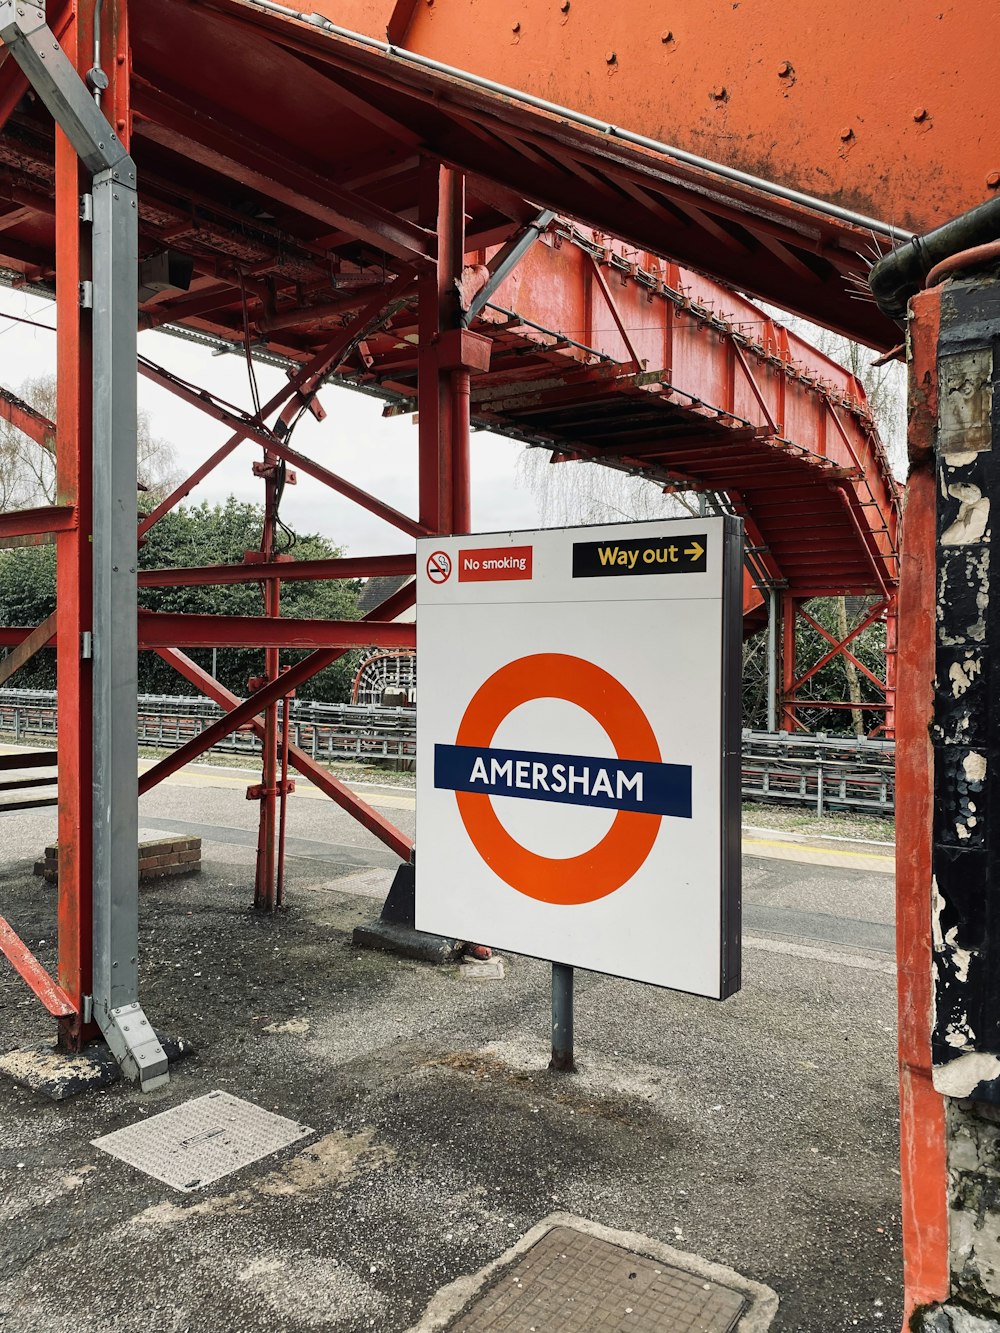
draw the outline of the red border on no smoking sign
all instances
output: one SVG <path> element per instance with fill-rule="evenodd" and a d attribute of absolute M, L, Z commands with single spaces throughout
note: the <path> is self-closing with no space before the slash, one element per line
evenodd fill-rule
<path fill-rule="evenodd" d="M 433 584 L 442 584 L 448 580 L 452 571 L 452 559 L 447 553 L 440 551 L 435 551 L 427 559 L 426 568 L 427 576 Z"/>

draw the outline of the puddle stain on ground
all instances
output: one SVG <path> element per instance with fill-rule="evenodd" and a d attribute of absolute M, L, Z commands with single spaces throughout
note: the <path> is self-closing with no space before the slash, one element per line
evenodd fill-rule
<path fill-rule="evenodd" d="M 365 1130 L 353 1135 L 336 1132 L 325 1135 L 284 1164 L 243 1188 L 223 1195 L 215 1195 L 190 1205 L 181 1205 L 168 1200 L 147 1207 L 132 1218 L 129 1225 L 141 1231 L 171 1227 L 195 1218 L 229 1215 L 261 1199 L 301 1196 L 342 1184 L 353 1175 L 363 1158 L 366 1169 L 375 1171 L 393 1160 L 395 1153 L 388 1145 L 373 1144 L 374 1131 Z"/>

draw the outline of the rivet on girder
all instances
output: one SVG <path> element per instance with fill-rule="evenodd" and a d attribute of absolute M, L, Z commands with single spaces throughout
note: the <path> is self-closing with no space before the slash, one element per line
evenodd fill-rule
<path fill-rule="evenodd" d="M 988 188 L 995 189 L 1000 187 L 1000 172 L 993 171 L 986 177 L 986 184 Z"/>
<path fill-rule="evenodd" d="M 846 142 L 854 138 L 854 129 L 850 126 L 844 126 L 840 132 L 840 139 L 845 142 Z"/>
<path fill-rule="evenodd" d="M 918 107 L 913 110 L 912 115 L 914 121 L 918 123 L 924 122 L 928 117 L 928 112 L 926 108 L 922 107 Z"/>
<path fill-rule="evenodd" d="M 669 30 L 666 30 L 661 33 L 660 39 L 662 44 L 670 44 L 675 40 L 673 32 Z"/>
<path fill-rule="evenodd" d="M 784 61 L 779 65 L 777 73 L 780 78 L 787 78 L 793 73 L 793 67 L 789 61 Z"/>
<path fill-rule="evenodd" d="M 613 65 L 617 63 L 617 54 L 613 51 L 608 51 L 605 56 L 605 60 L 608 65 Z"/>

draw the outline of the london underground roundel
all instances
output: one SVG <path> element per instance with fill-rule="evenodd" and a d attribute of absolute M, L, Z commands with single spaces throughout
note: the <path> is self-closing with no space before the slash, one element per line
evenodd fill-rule
<path fill-rule="evenodd" d="M 513 889 L 539 901 L 570 905 L 593 901 L 616 891 L 634 875 L 651 851 L 660 827 L 663 812 L 662 789 L 669 788 L 677 807 L 690 813 L 690 769 L 662 764 L 657 740 L 641 707 L 621 683 L 600 667 L 577 656 L 551 653 L 526 656 L 504 665 L 483 683 L 463 713 L 454 747 L 436 747 L 435 765 L 441 786 L 454 786 L 464 828 L 487 865 Z M 525 848 L 505 829 L 491 801 L 498 794 L 617 809 L 610 830 L 590 849 L 573 857 L 549 857 Z M 615 749 L 618 763 L 608 758 L 493 749 L 492 741 L 501 723 L 521 704 L 544 698 L 562 699 L 583 709 L 605 730 Z"/>

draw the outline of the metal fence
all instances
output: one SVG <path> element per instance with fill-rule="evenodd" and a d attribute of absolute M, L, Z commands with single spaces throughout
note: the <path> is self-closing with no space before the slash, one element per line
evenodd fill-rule
<path fill-rule="evenodd" d="M 742 789 L 745 800 L 809 807 L 819 813 L 834 810 L 891 814 L 894 808 L 894 743 L 843 737 L 743 731 Z M 416 760 L 415 710 L 293 700 L 290 711 L 290 740 L 318 760 L 364 763 L 411 770 Z M 223 714 L 209 699 L 172 696 L 141 696 L 139 702 L 138 728 L 141 745 L 170 750 L 192 739 Z M 54 691 L 0 690 L 0 732 L 21 741 L 56 736 L 56 697 Z M 212 748 L 214 752 L 253 755 L 260 752 L 260 742 L 250 727 L 241 728 Z"/>
<path fill-rule="evenodd" d="M 397 768 L 412 767 L 415 757 L 415 718 L 412 708 L 382 708 L 292 700 L 290 712 L 290 741 L 318 760 L 392 763 Z M 223 710 L 212 701 L 199 697 L 139 696 L 138 733 L 140 745 L 170 750 L 192 739 L 223 715 Z M 0 731 L 18 740 L 56 736 L 56 695 L 52 691 L 0 691 Z M 212 748 L 213 752 L 253 755 L 260 752 L 260 741 L 248 726 L 236 730 Z"/>
<path fill-rule="evenodd" d="M 744 798 L 769 803 L 812 807 L 818 814 L 833 810 L 890 814 L 894 811 L 895 779 L 895 747 L 893 742 L 848 737 L 743 731 L 742 785 Z"/>

